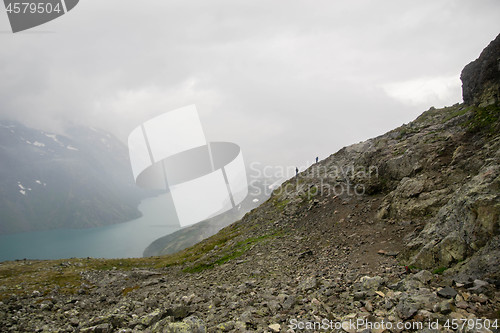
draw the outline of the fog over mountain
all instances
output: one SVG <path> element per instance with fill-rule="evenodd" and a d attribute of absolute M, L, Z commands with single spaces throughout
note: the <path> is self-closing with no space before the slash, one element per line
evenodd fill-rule
<path fill-rule="evenodd" d="M 93 128 L 73 127 L 70 131 L 72 136 L 63 136 L 26 127 L 19 123 L 0 121 L 0 234 L 27 231 L 63 228 L 83 228 L 94 227 L 131 220 L 140 216 L 137 206 L 146 193 L 135 186 L 131 173 L 126 146 L 110 134 Z"/>
<path fill-rule="evenodd" d="M 410 121 L 431 105 L 438 107 L 452 104 L 461 99 L 459 75 L 462 65 L 471 59 L 499 32 L 500 3 L 496 0 L 466 1 L 429 1 L 414 3 L 395 1 L 317 1 L 313 4 L 305 1 L 249 1 L 236 3 L 231 1 L 174 1 L 141 3 L 121 0 L 101 1 L 88 0 L 81 3 L 66 16 L 29 31 L 11 35 L 6 14 L 0 14 L 0 60 L 0 117 L 18 120 L 27 125 L 49 131 L 62 132 L 68 122 L 89 125 L 111 132 L 124 142 L 129 132 L 145 120 L 166 111 L 196 103 L 209 141 L 234 141 L 241 146 L 247 163 L 258 161 L 266 165 L 305 166 L 317 156 L 324 157 L 342 146 L 365 139 Z"/>

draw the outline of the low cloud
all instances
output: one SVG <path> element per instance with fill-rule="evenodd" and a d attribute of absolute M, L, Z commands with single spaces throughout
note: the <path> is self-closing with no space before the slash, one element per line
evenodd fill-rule
<path fill-rule="evenodd" d="M 446 77 L 440 76 L 441 77 L 419 78 L 402 82 L 390 83 L 382 86 L 387 95 L 405 104 L 422 108 L 429 106 L 441 107 L 454 104 L 462 101 L 461 90 L 461 83 L 459 75 L 454 75 Z"/>
<path fill-rule="evenodd" d="M 196 104 L 209 141 L 231 141 L 241 145 L 246 160 L 275 165 L 301 165 L 302 161 L 325 157 L 343 146 L 374 136 L 413 119 L 430 105 L 439 106 L 459 102 L 461 93 L 457 77 L 464 65 L 476 58 L 480 52 L 500 31 L 500 3 L 495 0 L 477 2 L 444 0 L 423 3 L 405 4 L 395 0 L 381 3 L 370 1 L 317 1 L 313 3 L 281 1 L 228 1 L 152 2 L 147 5 L 128 0 L 83 1 L 66 15 L 30 32 L 14 34 L 2 33 L 0 55 L 0 117 L 17 119 L 32 126 L 61 132 L 67 122 L 85 124 L 111 131 L 125 142 L 129 131 L 148 118 L 185 105 Z M 7 16 L 0 16 L 0 30 L 9 31 Z"/>

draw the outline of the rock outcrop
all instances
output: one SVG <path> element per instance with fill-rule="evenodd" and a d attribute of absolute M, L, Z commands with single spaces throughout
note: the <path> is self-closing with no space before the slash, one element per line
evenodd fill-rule
<path fill-rule="evenodd" d="M 464 104 L 486 106 L 500 102 L 500 34 L 482 52 L 478 59 L 465 66 L 461 74 L 463 94 Z"/>

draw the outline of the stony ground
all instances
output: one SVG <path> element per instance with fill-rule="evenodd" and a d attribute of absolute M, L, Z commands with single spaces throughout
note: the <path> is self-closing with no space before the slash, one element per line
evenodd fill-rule
<path fill-rule="evenodd" d="M 103 260 L 90 258 L 52 261 L 21 261 L 0 263 L 0 332 L 312 332 L 319 331 L 374 332 L 432 331 L 497 332 L 500 318 L 500 267 L 500 126 L 498 105 L 482 108 L 458 104 L 441 110 L 431 109 L 411 123 L 379 137 L 345 148 L 283 184 L 266 202 L 217 234 L 176 254 L 150 258 Z"/>
<path fill-rule="evenodd" d="M 497 288 L 485 281 L 454 281 L 439 274 L 402 266 L 395 258 L 404 246 L 404 236 L 420 229 L 421 225 L 409 222 L 381 221 L 375 217 L 383 196 L 344 196 L 322 198 L 316 197 L 291 211 L 272 200 L 266 203 L 268 209 L 249 214 L 240 222 L 227 228 L 216 238 L 209 239 L 175 259 L 184 264 L 177 265 L 163 257 L 138 260 L 111 260 L 77 259 L 62 261 L 24 261 L 1 263 L 0 276 L 4 282 L 0 307 L 0 327 L 7 332 L 293 332 L 331 331 L 308 325 L 328 320 L 334 325 L 343 325 L 346 332 L 384 332 L 383 328 L 368 330 L 352 326 L 359 318 L 374 324 L 383 322 L 400 323 L 438 322 L 441 330 L 445 331 L 446 320 L 455 319 L 498 318 L 499 296 Z M 246 219 L 251 219 L 258 226 L 248 231 Z M 393 329 L 386 332 L 414 331 Z M 41 275 L 46 281 L 39 281 Z"/>

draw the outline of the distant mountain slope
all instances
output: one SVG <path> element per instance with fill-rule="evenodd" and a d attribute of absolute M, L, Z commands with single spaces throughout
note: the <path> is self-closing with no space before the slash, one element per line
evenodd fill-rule
<path fill-rule="evenodd" d="M 60 228 L 82 228 L 99 226 L 126 221 L 141 216 L 137 208 L 143 194 L 135 187 L 129 165 L 127 150 L 125 146 L 110 134 L 96 129 L 80 127 L 74 127 L 69 130 L 71 137 L 53 134 L 27 127 L 15 122 L 7 121 L 0 121 L 0 233 L 7 233 Z"/>
<path fill-rule="evenodd" d="M 245 200 L 238 207 L 220 215 L 205 220 L 196 224 L 159 238 L 149 245 L 144 251 L 143 256 L 145 257 L 162 255 L 175 253 L 199 242 L 215 234 L 220 230 L 243 217 L 244 214 L 257 207 L 262 202 L 268 199 L 268 188 L 269 183 L 260 179 L 253 179 L 249 188 L 249 194 Z"/>

